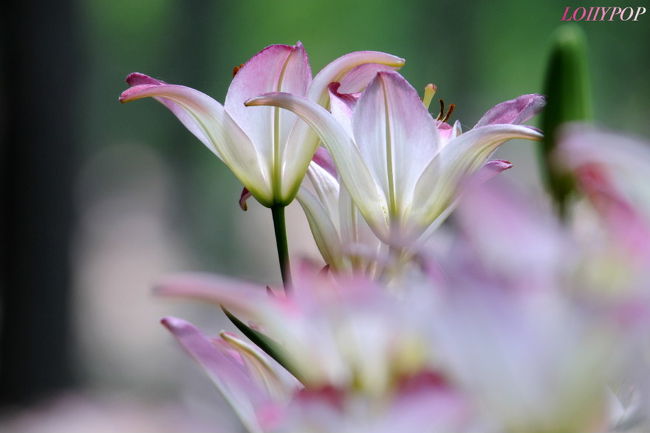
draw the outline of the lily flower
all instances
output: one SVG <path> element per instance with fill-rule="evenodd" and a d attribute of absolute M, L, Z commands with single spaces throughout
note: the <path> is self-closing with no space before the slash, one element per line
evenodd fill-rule
<path fill-rule="evenodd" d="M 413 289 L 398 302 L 396 297 L 381 286 L 362 277 L 353 275 L 346 276 L 321 273 L 304 263 L 295 270 L 291 288 L 286 294 L 274 293 L 270 296 L 263 287 L 215 276 L 196 274 L 183 274 L 167 278 L 157 285 L 156 293 L 161 295 L 194 299 L 223 306 L 276 344 L 283 364 L 310 389 L 328 385 L 344 389 L 352 387 L 370 395 L 377 395 L 390 388 L 396 379 L 416 373 L 429 365 L 423 356 L 425 345 L 424 329 L 429 318 L 424 312 L 432 302 L 433 291 Z"/>
<path fill-rule="evenodd" d="M 206 371 L 233 407 L 250 432 L 369 432 L 419 431 L 434 432 L 463 431 L 470 411 L 466 398 L 427 361 L 425 341 L 431 306 L 431 291 L 412 291 L 409 297 L 398 300 L 384 290 L 364 279 L 343 277 L 339 281 L 303 265 L 294 275 L 292 290 L 286 293 L 269 293 L 260 287 L 215 276 L 191 274 L 171 277 L 156 287 L 161 295 L 188 297 L 222 305 L 250 322 L 279 346 L 285 364 L 300 380 L 300 384 L 282 367 L 257 348 L 232 334 L 223 332 L 216 339 L 205 336 L 194 326 L 180 319 L 167 318 L 162 321 L 183 347 Z"/>
<path fill-rule="evenodd" d="M 219 338 L 209 338 L 193 325 L 181 319 L 169 317 L 161 320 L 184 349 L 207 373 L 232 407 L 247 431 L 253 433 L 357 432 L 366 433 L 391 433 L 397 431 L 416 431 L 436 433 L 458 431 L 469 422 L 469 408 L 465 397 L 445 381 L 443 377 L 432 372 L 426 372 L 406 378 L 396 385 L 391 391 L 374 398 L 360 395 L 351 388 L 347 389 L 330 386 L 315 388 L 303 387 L 295 379 L 283 380 L 287 374 L 283 368 L 275 364 L 256 348 L 235 336 L 222 331 Z M 269 389 L 269 383 L 277 384 L 280 395 L 271 393 Z"/>
<path fill-rule="evenodd" d="M 263 432 L 264 419 L 258 415 L 265 412 L 270 413 L 287 404 L 292 394 L 303 387 L 286 370 L 260 350 L 234 335 L 222 331 L 218 338 L 207 337 L 197 328 L 189 322 L 173 317 L 165 317 L 161 322 L 174 336 L 189 355 L 203 368 L 231 406 L 248 431 L 255 433 Z"/>
<path fill-rule="evenodd" d="M 404 273 L 409 264 L 410 254 L 404 254 L 400 257 L 392 257 L 389 246 L 376 235 L 363 218 L 346 189 L 340 182 L 336 169 L 327 151 L 320 146 L 316 153 L 296 198 L 304 211 L 316 244 L 327 265 L 333 270 L 339 272 L 354 271 L 372 278 L 380 276 L 394 277 Z M 508 161 L 492 160 L 485 164 L 483 168 L 470 179 L 474 182 L 483 182 L 511 166 Z M 383 278 L 387 283 L 391 278 Z"/>
<path fill-rule="evenodd" d="M 561 163 L 572 171 L 579 187 L 612 235 L 611 240 L 629 252 L 628 261 L 638 263 L 645 269 L 650 265 L 650 189 L 647 182 L 641 179 L 647 179 L 650 169 L 650 157 L 649 144 L 638 139 L 580 124 L 571 124 L 563 130 L 560 137 L 560 144 L 557 156 Z"/>
<path fill-rule="evenodd" d="M 330 156 L 323 147 L 319 147 L 308 169 L 306 176 L 296 197 L 306 215 L 315 242 L 326 264 L 334 271 L 354 271 L 361 272 L 368 276 L 374 276 L 382 267 L 377 265 L 387 256 L 387 246 L 374 234 L 357 209 L 346 190 L 341 184 Z"/>
<path fill-rule="evenodd" d="M 304 97 L 284 92 L 276 92 L 250 99 L 246 104 L 252 106 L 278 106 L 294 112 L 312 127 L 332 156 L 342 181 L 358 209 L 377 236 L 390 243 L 419 238 L 436 221 L 444 217 L 454 203 L 461 179 L 479 170 L 500 144 L 509 139 L 520 138 L 538 140 L 543 135 L 534 128 L 517 124 L 527 120 L 543 106 L 543 97 L 536 95 L 525 95 L 492 108 L 469 132 L 461 133 L 458 123 L 454 128 L 431 116 L 413 87 L 397 73 L 392 71 L 380 71 L 357 100 L 347 95 L 332 105 L 331 113 Z M 347 113 L 347 119 L 337 113 Z"/>
<path fill-rule="evenodd" d="M 122 93 L 119 99 L 123 103 L 151 96 L 164 105 L 209 149 L 224 162 L 245 187 L 241 202 L 250 194 L 266 207 L 286 205 L 293 200 L 319 140 L 303 122 L 297 121 L 296 116 L 276 108 L 248 110 L 244 105 L 245 101 L 260 94 L 277 91 L 291 93 L 305 98 L 318 105 L 328 106 L 327 86 L 330 82 L 340 80 L 347 74 L 351 74 L 351 90 L 358 92 L 364 88 L 377 71 L 398 68 L 405 64 L 403 59 L 381 52 L 365 51 L 349 53 L 331 62 L 313 78 L 304 46 L 299 41 L 295 46 L 283 45 L 271 45 L 258 53 L 236 71 L 223 105 L 203 93 L 185 86 L 172 85 L 139 73 L 130 74 L 126 80 L 131 87 Z"/>
<path fill-rule="evenodd" d="M 614 400 L 619 408 L 619 417 L 612 420 L 615 431 L 648 431 L 650 427 L 650 381 L 647 373 L 650 368 L 648 337 L 650 333 L 650 192 L 648 178 L 650 171 L 650 144 L 644 140 L 604 130 L 589 125 L 574 123 L 563 128 L 555 157 L 569 170 L 576 181 L 577 189 L 587 200 L 578 201 L 573 210 L 574 227 L 581 243 L 588 246 L 591 265 L 584 267 L 582 276 L 593 300 L 614 310 L 619 320 L 625 324 L 628 339 L 633 339 L 626 357 L 625 369 L 627 376 L 614 388 L 615 394 Z"/>
<path fill-rule="evenodd" d="M 638 299 L 635 305 L 604 305 L 589 293 L 589 281 L 584 279 L 583 268 L 593 266 L 591 247 L 578 242 L 570 228 L 562 225 L 550 207 L 539 207 L 539 201 L 517 195 L 500 184 L 491 183 L 477 188 L 470 187 L 459 207 L 456 227 L 459 232 L 450 254 L 440 253 L 438 286 L 442 294 L 436 310 L 431 313 L 433 333 L 430 347 L 438 353 L 442 372 L 480 404 L 485 416 L 501 427 L 495 431 L 553 432 L 576 431 L 595 433 L 619 430 L 615 427 L 623 418 L 630 422 L 634 416 L 622 416 L 630 406 L 616 410 L 608 404 L 612 396 L 611 388 L 624 388 L 625 383 L 647 383 L 647 368 L 637 368 L 640 359 L 647 357 L 647 327 L 641 339 L 635 321 L 648 321 L 650 315 Z M 645 355 L 641 357 L 639 347 L 646 348 Z"/>

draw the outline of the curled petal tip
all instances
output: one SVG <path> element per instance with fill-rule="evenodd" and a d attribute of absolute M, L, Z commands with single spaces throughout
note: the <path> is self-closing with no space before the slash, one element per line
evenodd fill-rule
<path fill-rule="evenodd" d="M 174 317 L 169 316 L 161 318 L 160 322 L 164 327 L 171 331 L 177 331 L 183 328 L 190 326 L 189 323 L 181 319 Z"/>
<path fill-rule="evenodd" d="M 278 94 L 275 92 L 271 93 L 268 93 L 264 94 L 251 98 L 244 102 L 244 105 L 248 107 L 251 106 L 260 106 L 269 105 L 269 103 L 272 99 L 272 96 Z"/>
<path fill-rule="evenodd" d="M 240 208 L 244 211 L 247 211 L 248 207 L 247 205 L 247 201 L 252 195 L 248 189 L 244 187 L 240 196 L 239 203 Z"/>
<path fill-rule="evenodd" d="M 513 165 L 510 161 L 504 160 L 492 160 L 487 162 L 485 166 L 489 168 L 498 172 L 501 172 L 509 169 L 513 167 Z"/>
<path fill-rule="evenodd" d="M 118 101 L 123 104 L 131 101 L 132 100 L 132 92 L 125 91 L 118 97 Z"/>
<path fill-rule="evenodd" d="M 157 86 L 157 84 L 154 85 L 150 84 L 138 84 L 122 92 L 118 99 L 120 103 L 124 103 L 132 101 L 141 98 L 142 92 L 151 88 Z"/>
<path fill-rule="evenodd" d="M 142 84 L 157 84 L 159 81 L 145 74 L 137 72 L 130 73 L 125 79 L 125 82 L 130 86 L 134 86 Z"/>
<path fill-rule="evenodd" d="M 142 73 L 135 72 L 128 75 L 125 80 L 130 87 L 122 93 L 118 99 L 122 103 L 129 102 L 132 100 L 138 99 L 138 94 L 143 91 L 155 86 L 165 85 L 165 82 L 154 78 Z"/>
<path fill-rule="evenodd" d="M 546 99 L 543 95 L 537 94 L 525 94 L 513 99 L 501 103 L 488 110 L 474 127 L 484 126 L 492 124 L 523 124 L 541 111 L 544 107 L 546 103 Z"/>
<path fill-rule="evenodd" d="M 400 57 L 394 56 L 394 61 L 392 64 L 388 63 L 386 64 L 389 66 L 401 67 L 405 65 L 406 61 L 405 59 Z"/>
<path fill-rule="evenodd" d="M 544 134 L 542 130 L 536 127 L 532 126 L 527 126 L 528 129 L 534 132 L 532 139 L 536 140 L 540 140 L 544 138 Z"/>

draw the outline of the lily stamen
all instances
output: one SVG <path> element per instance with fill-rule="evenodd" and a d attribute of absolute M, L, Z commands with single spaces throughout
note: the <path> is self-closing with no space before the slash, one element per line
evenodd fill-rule
<path fill-rule="evenodd" d="M 440 104 L 440 111 L 437 117 L 436 116 L 436 120 L 443 122 L 447 122 L 450 118 L 455 109 L 455 104 L 450 104 L 446 114 L 445 113 L 445 106 L 444 101 L 445 100 L 441 99 L 439 100 Z"/>
<path fill-rule="evenodd" d="M 243 62 L 242 64 L 234 66 L 232 70 L 232 75 L 234 78 L 239 71 L 244 65 Z"/>
<path fill-rule="evenodd" d="M 445 116 L 442 120 L 443 122 L 447 122 L 451 116 L 455 109 L 455 103 L 454 105 L 453 103 L 449 105 L 449 108 L 446 115 Z"/>
<path fill-rule="evenodd" d="M 444 100 L 442 99 L 439 100 L 440 107 L 440 111 L 437 117 L 436 116 L 436 120 L 442 121 L 443 117 L 445 117 L 445 107 Z"/>
<path fill-rule="evenodd" d="M 434 84 L 430 83 L 425 86 L 424 90 L 424 94 L 422 100 L 423 104 L 428 111 L 429 108 L 432 100 L 437 90 L 437 86 Z"/>

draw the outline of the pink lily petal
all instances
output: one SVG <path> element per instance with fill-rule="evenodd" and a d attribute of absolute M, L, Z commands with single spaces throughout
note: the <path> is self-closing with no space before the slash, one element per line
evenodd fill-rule
<path fill-rule="evenodd" d="M 350 136 L 353 136 L 352 119 L 352 113 L 361 94 L 355 94 L 339 93 L 340 83 L 331 83 L 329 87 L 330 103 L 330 110 L 335 119 L 342 125 Z"/>
<path fill-rule="evenodd" d="M 395 72 L 380 72 L 368 87 L 359 100 L 354 110 L 353 117 L 354 136 L 363 158 L 377 181 L 381 186 L 390 204 L 390 211 L 393 215 L 402 213 L 404 203 L 410 202 L 410 195 L 421 173 L 438 151 L 438 133 L 435 122 L 422 103 L 417 92 L 402 76 Z"/>
<path fill-rule="evenodd" d="M 514 165 L 510 162 L 505 160 L 492 160 L 485 163 L 483 167 L 472 177 L 472 182 L 483 183 L 489 180 L 504 171 L 510 169 Z"/>
<path fill-rule="evenodd" d="M 455 130 L 452 126 L 445 122 L 438 122 L 437 127 L 439 134 L 440 137 L 444 143 L 449 142 L 447 141 L 454 137 Z"/>
<path fill-rule="evenodd" d="M 630 252 L 634 260 L 650 260 L 650 203 L 647 183 L 639 180 L 645 178 L 650 170 L 650 154 L 647 143 L 640 140 L 597 129 L 586 125 L 572 124 L 562 130 L 558 159 L 575 173 L 579 185 L 613 236 L 616 244 Z"/>
<path fill-rule="evenodd" d="M 335 178 L 337 177 L 337 171 L 333 161 L 329 153 L 325 148 L 319 147 L 316 151 L 313 158 L 312 157 L 313 162 L 325 170 L 331 175 Z"/>
<path fill-rule="evenodd" d="M 382 52 L 370 51 L 359 51 L 346 54 L 333 61 L 326 66 L 315 76 L 309 89 L 308 98 L 320 105 L 326 106 L 328 97 L 327 93 L 327 89 L 330 83 L 335 82 L 340 82 L 346 74 L 361 65 L 368 64 L 378 64 L 387 66 L 394 69 L 399 69 L 405 64 L 405 60 L 401 58 Z M 360 78 L 364 77 L 372 79 L 374 75 L 371 70 L 356 71 L 351 79 L 350 84 L 354 84 L 357 87 L 346 93 L 360 92 L 365 86 Z M 383 68 L 378 66 L 377 71 Z"/>
<path fill-rule="evenodd" d="M 424 371 L 409 379 L 409 383 L 402 385 L 391 404 L 385 420 L 384 419 L 376 433 L 383 433 L 417 431 L 424 426 L 430 426 L 433 431 L 447 432 L 452 431 L 465 431 L 470 420 L 470 403 L 460 392 L 449 385 L 446 378 L 437 373 Z"/>
<path fill-rule="evenodd" d="M 262 430 L 258 423 L 256 414 L 258 409 L 265 407 L 272 403 L 271 399 L 267 392 L 254 381 L 240 360 L 235 359 L 221 344 L 215 344 L 201 333 L 195 326 L 183 320 L 171 317 L 165 317 L 161 322 L 174 336 L 189 355 L 193 357 L 207 373 L 248 429 L 252 432 L 261 432 Z"/>
<path fill-rule="evenodd" d="M 576 175 L 582 188 L 611 231 L 615 236 L 617 242 L 636 256 L 650 263 L 650 227 L 637 208 L 635 208 L 621 192 L 617 190 L 613 183 L 606 173 L 602 166 L 594 165 L 583 165 L 576 170 Z"/>
<path fill-rule="evenodd" d="M 540 112 L 545 105 L 545 97 L 537 94 L 526 94 L 511 100 L 506 101 L 496 105 L 485 113 L 475 126 L 475 128 L 493 124 L 522 124 Z"/>
<path fill-rule="evenodd" d="M 297 118 L 292 113 L 282 112 L 277 108 L 265 108 L 249 109 L 244 106 L 245 101 L 258 95 L 270 92 L 284 92 L 300 95 L 305 95 L 311 79 L 311 72 L 306 52 L 299 41 L 296 46 L 280 45 L 272 45 L 259 52 L 241 67 L 233 79 L 228 91 L 224 105 L 227 111 L 250 138 L 259 153 L 263 155 L 266 163 L 270 165 L 274 157 L 273 152 L 281 154 L 289 132 Z"/>
<path fill-rule="evenodd" d="M 526 291 L 537 290 L 549 290 L 556 283 L 552 280 L 563 263 L 568 263 L 572 250 L 567 242 L 561 228 L 551 216 L 550 209 L 539 206 L 532 206 L 530 201 L 505 183 L 495 181 L 482 185 L 488 175 L 485 170 L 496 171 L 501 169 L 495 167 L 487 168 L 487 163 L 469 182 L 463 193 L 456 214 L 464 234 L 484 263 L 489 264 L 492 270 L 498 270 L 501 275 L 506 275 L 514 281 L 519 281 Z M 530 246 L 522 249 L 523 244 Z"/>
<path fill-rule="evenodd" d="M 249 317 L 258 317 L 263 309 L 267 308 L 271 301 L 266 292 L 265 286 L 252 284 L 211 274 L 189 273 L 170 276 L 155 285 L 154 290 L 155 294 L 164 296 L 185 298 L 199 300 L 224 306 L 235 313 L 242 313 Z"/>
<path fill-rule="evenodd" d="M 366 63 L 358 66 L 349 71 L 340 81 L 340 87 L 338 91 L 344 94 L 354 94 L 359 93 L 366 89 L 366 88 L 379 72 L 394 71 L 400 68 L 398 67 L 375 63 Z"/>
<path fill-rule="evenodd" d="M 258 153 L 248 137 L 226 111 L 223 106 L 213 99 L 203 93 L 185 86 L 167 84 L 141 74 L 132 74 L 126 80 L 137 85 L 124 91 L 119 98 L 120 102 L 124 103 L 148 97 L 153 97 L 166 106 L 178 117 L 180 121 L 228 166 L 244 185 L 262 202 L 267 201 L 272 191 L 261 190 L 260 185 L 267 185 L 265 179 L 269 177 L 268 168 L 259 158 Z"/>

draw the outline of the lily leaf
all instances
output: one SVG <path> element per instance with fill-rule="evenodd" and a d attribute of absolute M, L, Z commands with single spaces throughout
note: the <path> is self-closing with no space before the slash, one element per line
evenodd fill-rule
<path fill-rule="evenodd" d="M 299 375 L 286 359 L 282 356 L 281 351 L 276 342 L 271 339 L 262 333 L 253 329 L 240 320 L 233 314 L 224 307 L 222 305 L 221 309 L 227 317 L 237 328 L 241 332 L 263 351 L 281 365 L 301 382 L 303 382 Z"/>

